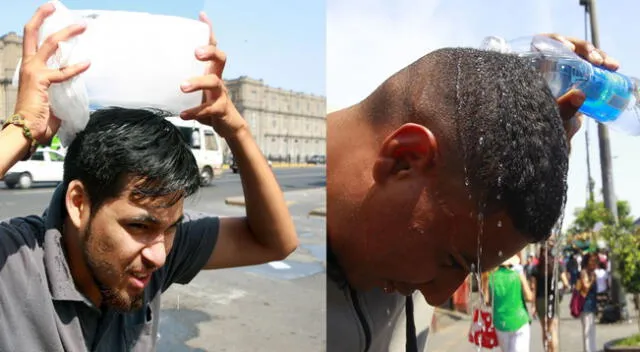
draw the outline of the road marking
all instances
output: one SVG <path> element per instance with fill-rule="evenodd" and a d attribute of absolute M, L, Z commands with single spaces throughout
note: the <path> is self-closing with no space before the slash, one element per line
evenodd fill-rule
<path fill-rule="evenodd" d="M 280 261 L 275 261 L 273 262 L 272 262 L 267 263 L 275 269 L 280 270 L 290 269 L 292 267 L 290 266 L 284 262 Z"/>

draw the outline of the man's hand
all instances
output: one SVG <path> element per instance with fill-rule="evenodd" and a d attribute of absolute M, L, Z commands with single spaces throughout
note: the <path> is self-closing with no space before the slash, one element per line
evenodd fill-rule
<path fill-rule="evenodd" d="M 250 132 L 246 122 L 236 109 L 227 93 L 222 77 L 227 56 L 217 48 L 217 42 L 211 29 L 209 45 L 198 49 L 195 54 L 198 60 L 206 61 L 208 65 L 204 76 L 192 78 L 181 86 L 182 92 L 189 93 L 203 90 L 202 105 L 183 111 L 180 115 L 183 119 L 194 120 L 213 127 L 220 136 L 226 139 L 238 166 L 242 171 L 240 175 L 243 187 L 247 216 L 239 218 L 224 218 L 220 220 L 217 243 L 204 269 L 216 269 L 261 264 L 271 261 L 283 259 L 296 249 L 298 242 L 294 224 L 277 181 L 266 160 Z M 200 20 L 211 28 L 211 23 L 204 13 L 200 13 Z"/>
<path fill-rule="evenodd" d="M 601 66 L 609 70 L 616 71 L 619 67 L 619 63 L 613 58 L 609 56 L 603 51 L 597 48 L 587 41 L 572 37 L 567 37 L 557 34 L 542 34 L 561 42 L 568 48 L 584 59 L 597 66 Z M 576 89 L 572 89 L 557 100 L 567 137 L 569 142 L 581 126 L 583 118 L 581 114 L 577 114 L 585 99 L 584 93 Z"/>
<path fill-rule="evenodd" d="M 210 21 L 204 13 L 200 13 L 200 20 L 208 25 L 210 30 L 210 34 L 209 45 L 197 49 L 195 55 L 198 60 L 207 62 L 207 68 L 205 75 L 193 78 L 182 84 L 181 88 L 183 92 L 188 93 L 198 90 L 202 90 L 203 94 L 202 105 L 184 111 L 179 115 L 184 119 L 195 119 L 202 123 L 213 127 L 219 135 L 228 140 L 234 138 L 247 127 L 246 121 L 239 114 L 228 95 L 222 76 L 226 60 L 226 54 L 217 48 L 217 42 L 214 35 Z"/>
<path fill-rule="evenodd" d="M 53 4 L 47 3 L 39 8 L 29 22 L 25 25 L 24 33 L 22 63 L 19 75 L 19 85 L 15 112 L 21 115 L 25 120 L 34 138 L 41 144 L 47 144 L 57 131 L 60 125 L 60 120 L 51 115 L 47 90 L 51 84 L 65 81 L 89 69 L 89 63 L 76 64 L 59 69 L 49 69 L 46 64 L 47 60 L 56 52 L 59 43 L 69 39 L 84 32 L 86 27 L 82 25 L 72 25 L 54 34 L 46 39 L 38 49 L 38 33 L 45 19 L 55 11 Z"/>

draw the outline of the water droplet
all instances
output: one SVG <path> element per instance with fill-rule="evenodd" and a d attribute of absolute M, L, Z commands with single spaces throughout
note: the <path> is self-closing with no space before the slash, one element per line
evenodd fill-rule
<path fill-rule="evenodd" d="M 483 221 L 484 217 L 484 214 L 483 213 L 479 213 L 478 216 L 478 221 Z"/>
<path fill-rule="evenodd" d="M 465 179 L 465 186 L 467 186 L 467 188 L 470 184 L 469 180 L 467 179 Z"/>
<path fill-rule="evenodd" d="M 501 257 L 503 256 L 503 252 L 502 251 L 498 251 L 498 257 L 502 258 Z"/>
<path fill-rule="evenodd" d="M 480 137 L 479 140 L 479 145 L 482 146 L 483 144 L 483 137 Z"/>
<path fill-rule="evenodd" d="M 497 222 L 497 227 L 500 228 L 502 227 L 502 222 L 500 221 Z"/>
<path fill-rule="evenodd" d="M 470 212 L 469 214 L 470 218 L 473 218 L 473 212 Z"/>
<path fill-rule="evenodd" d="M 496 197 L 497 200 L 500 200 L 501 198 L 501 194 L 498 194 Z"/>

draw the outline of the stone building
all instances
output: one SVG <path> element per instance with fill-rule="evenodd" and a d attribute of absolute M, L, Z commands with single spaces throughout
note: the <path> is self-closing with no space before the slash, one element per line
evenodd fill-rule
<path fill-rule="evenodd" d="M 274 161 L 304 161 L 312 155 L 325 155 L 326 141 L 326 97 L 308 94 L 268 86 L 262 81 L 243 76 L 226 81 L 231 98 L 239 111 L 249 124 L 258 144 L 266 157 Z M 22 49 L 22 38 L 12 32 L 0 37 L 0 122 L 13 113 L 17 91 L 11 83 Z M 228 156 L 228 146 L 224 152 Z"/>
<path fill-rule="evenodd" d="M 12 85 L 12 80 L 16 67 L 21 56 L 22 46 L 22 38 L 13 32 L 7 34 L 0 37 L 0 121 L 2 122 L 13 113 L 17 91 Z"/>
<path fill-rule="evenodd" d="M 268 86 L 261 80 L 256 80 L 245 76 L 239 78 L 225 81 L 232 100 L 241 114 L 248 122 L 265 156 L 270 160 L 300 162 L 313 155 L 325 155 L 326 145 L 326 97 L 302 93 Z"/>

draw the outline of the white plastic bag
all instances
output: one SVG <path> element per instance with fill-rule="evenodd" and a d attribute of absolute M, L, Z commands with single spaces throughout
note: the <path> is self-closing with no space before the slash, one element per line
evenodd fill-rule
<path fill-rule="evenodd" d="M 186 80 L 204 73 L 206 63 L 196 60 L 194 53 L 195 49 L 208 43 L 209 33 L 208 26 L 200 21 L 176 17 L 133 12 L 90 10 L 68 10 L 58 1 L 52 1 L 57 9 L 44 23 L 39 36 L 39 42 L 61 29 L 71 24 L 84 22 L 88 26 L 84 33 L 60 45 L 58 51 L 47 64 L 53 68 L 78 63 L 88 60 L 92 63 L 86 72 L 69 81 L 53 85 L 50 89 L 50 99 L 53 112 L 63 121 L 58 134 L 63 146 L 68 146 L 79 131 L 83 129 L 88 121 L 90 109 L 112 106 L 135 108 L 149 107 L 163 109 L 176 114 L 183 110 L 200 105 L 201 92 L 185 94 L 180 89 L 180 84 Z M 15 75 L 14 84 L 18 83 Z"/>

